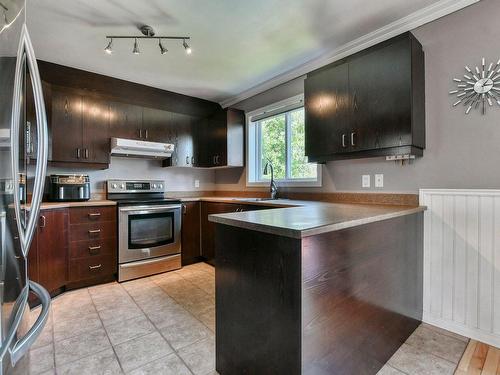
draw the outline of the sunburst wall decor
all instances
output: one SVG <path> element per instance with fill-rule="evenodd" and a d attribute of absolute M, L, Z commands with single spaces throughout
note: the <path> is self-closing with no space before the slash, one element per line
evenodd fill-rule
<path fill-rule="evenodd" d="M 449 92 L 449 94 L 454 95 L 459 99 L 452 106 L 457 106 L 462 103 L 466 108 L 465 113 L 469 114 L 472 109 L 480 109 L 482 114 L 485 115 L 487 105 L 493 106 L 495 101 L 500 107 L 500 58 L 496 64 L 490 63 L 487 70 L 485 64 L 485 58 L 482 58 L 481 69 L 477 65 L 474 71 L 465 65 L 467 73 L 463 75 L 464 79 L 454 78 L 453 80 L 457 85 L 457 89 Z"/>

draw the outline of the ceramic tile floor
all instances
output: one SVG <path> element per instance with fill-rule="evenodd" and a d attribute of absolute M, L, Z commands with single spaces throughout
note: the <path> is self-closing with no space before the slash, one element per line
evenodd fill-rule
<path fill-rule="evenodd" d="M 213 267 L 203 263 L 198 263 L 176 271 L 123 283 L 111 283 L 66 293 L 54 299 L 48 324 L 30 352 L 30 374 L 76 374 L 80 375 L 115 374 L 215 375 L 215 346 L 214 342 L 215 320 L 215 284 Z M 378 374 L 385 375 L 453 374 L 468 343 L 467 338 L 428 325 L 422 324 L 394 355 Z M 33 315 L 34 320 L 39 311 L 34 310 Z"/>
<path fill-rule="evenodd" d="M 215 374 L 215 284 L 213 267 L 202 262 L 176 271 L 123 283 L 111 283 L 69 292 L 53 299 L 48 324 L 30 352 L 30 374 L 76 374 L 81 375 L 110 374 L 124 374 L 207 375 Z M 40 312 L 36 308 L 32 313 L 33 320 Z"/>

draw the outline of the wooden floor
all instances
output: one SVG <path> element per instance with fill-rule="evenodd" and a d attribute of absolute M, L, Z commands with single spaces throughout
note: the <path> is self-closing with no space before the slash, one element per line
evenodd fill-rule
<path fill-rule="evenodd" d="M 480 375 L 500 375 L 500 349 L 488 345 L 471 339 L 456 370 L 455 375 L 467 375 L 471 374 Z"/>

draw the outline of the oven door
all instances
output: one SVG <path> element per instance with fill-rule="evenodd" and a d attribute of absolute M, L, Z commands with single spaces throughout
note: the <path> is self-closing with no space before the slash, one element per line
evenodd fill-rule
<path fill-rule="evenodd" d="M 119 263 L 123 263 L 168 255 L 177 254 L 181 252 L 181 205 L 174 205 L 144 206 L 128 206 L 119 208 Z"/>

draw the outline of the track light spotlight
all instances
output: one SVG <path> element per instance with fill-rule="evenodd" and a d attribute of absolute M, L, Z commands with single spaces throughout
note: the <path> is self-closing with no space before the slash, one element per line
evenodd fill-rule
<path fill-rule="evenodd" d="M 140 52 L 138 46 L 137 38 L 135 38 L 134 46 L 133 50 L 133 54 L 134 54 L 138 55 Z"/>
<path fill-rule="evenodd" d="M 184 47 L 186 52 L 188 55 L 192 53 L 191 47 L 187 44 L 185 40 L 183 40 L 183 47 Z"/>
<path fill-rule="evenodd" d="M 113 51 L 112 48 L 113 39 L 111 38 L 106 48 L 104 49 L 107 54 L 112 54 Z"/>
<path fill-rule="evenodd" d="M 168 51 L 168 49 L 163 46 L 160 38 L 159 40 L 159 45 L 158 43 L 160 50 L 160 51 L 162 55 L 167 53 Z"/>

